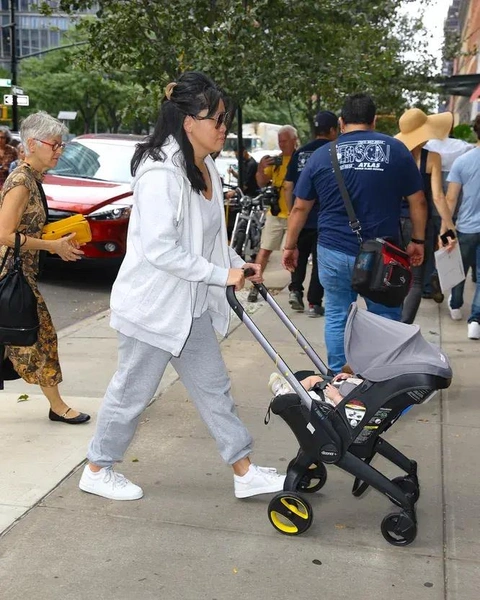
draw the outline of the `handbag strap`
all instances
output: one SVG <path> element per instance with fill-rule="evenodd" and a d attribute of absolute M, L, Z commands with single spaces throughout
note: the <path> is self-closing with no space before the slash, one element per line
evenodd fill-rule
<path fill-rule="evenodd" d="M 349 225 L 352 230 L 357 236 L 361 244 L 362 238 L 361 233 L 362 227 L 356 216 L 353 205 L 352 203 L 341 172 L 337 152 L 337 141 L 335 140 L 330 143 L 330 151 L 332 164 L 339 189 L 345 205 L 349 219 Z"/>
<path fill-rule="evenodd" d="M 48 205 L 45 193 L 41 182 L 37 180 L 35 180 L 41 199 L 46 216 L 45 219 L 45 224 L 47 224 L 48 223 L 49 213 Z"/>
<path fill-rule="evenodd" d="M 14 261 L 15 263 L 18 259 L 19 261 L 20 253 L 20 248 L 21 238 L 20 233 L 16 232 L 15 234 L 14 257 Z M 8 247 L 3 259 L 0 269 L 0 273 L 2 273 L 6 263 L 9 253 L 11 249 L 12 248 Z"/>
<path fill-rule="evenodd" d="M 6 263 L 11 248 L 9 247 L 7 247 L 7 251 L 5 253 L 0 269 L 0 274 L 2 273 Z"/>

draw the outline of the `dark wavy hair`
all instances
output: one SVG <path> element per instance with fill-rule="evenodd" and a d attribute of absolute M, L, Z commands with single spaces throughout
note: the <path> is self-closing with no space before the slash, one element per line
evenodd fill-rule
<path fill-rule="evenodd" d="M 208 110 L 207 117 L 213 116 L 217 111 L 220 101 L 223 100 L 227 111 L 229 102 L 225 94 L 211 79 L 201 72 L 191 71 L 182 74 L 171 87 L 168 96 L 163 98 L 158 119 L 153 132 L 145 141 L 138 144 L 131 162 L 131 174 L 135 174 L 143 160 L 148 157 L 155 161 L 164 161 L 167 157 L 162 148 L 169 136 L 173 136 L 181 148 L 173 159 L 177 161 L 176 165 L 185 167 L 187 177 L 195 191 L 199 192 L 206 189 L 206 183 L 201 172 L 195 164 L 194 159 L 194 151 L 183 127 L 185 117 L 198 115 L 202 110 Z"/>

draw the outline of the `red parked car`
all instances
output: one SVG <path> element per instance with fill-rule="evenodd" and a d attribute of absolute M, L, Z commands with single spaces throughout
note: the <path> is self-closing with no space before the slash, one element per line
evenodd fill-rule
<path fill-rule="evenodd" d="M 44 180 L 44 186 L 49 208 L 49 221 L 51 222 L 77 214 L 83 214 L 89 222 L 92 233 L 92 241 L 84 246 L 85 259 L 93 259 L 95 263 L 115 266 L 120 263 L 124 256 L 126 248 L 126 234 L 133 199 L 130 184 L 132 178 L 130 172 L 130 162 L 137 143 L 143 139 L 141 136 L 114 134 L 87 134 L 75 138 L 67 145 L 55 168 L 47 173 Z"/>

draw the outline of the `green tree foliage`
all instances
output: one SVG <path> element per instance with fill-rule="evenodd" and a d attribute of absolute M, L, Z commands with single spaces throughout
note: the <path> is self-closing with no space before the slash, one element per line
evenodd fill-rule
<path fill-rule="evenodd" d="M 86 46 L 68 48 L 47 53 L 43 58 L 32 58 L 21 61 L 20 78 L 23 87 L 30 97 L 30 108 L 22 110 L 22 116 L 37 110 L 45 110 L 56 116 L 60 110 L 77 111 L 77 119 L 71 125 L 71 132 L 76 134 L 92 132 L 96 127 L 100 131 L 118 132 L 120 128 L 136 131 L 148 130 L 148 125 L 155 116 L 155 108 L 158 104 L 158 93 L 156 89 L 151 93 L 134 82 L 128 73 L 106 73 L 98 69 L 86 69 L 80 63 L 87 47 Z M 139 96 L 146 101 L 144 111 L 133 111 L 132 107 L 138 105 Z"/>
<path fill-rule="evenodd" d="M 401 7 L 413 0 L 244 0 L 176 0 L 172 2 L 153 2 L 149 0 L 99 0 L 97 17 L 84 19 L 81 26 L 91 43 L 83 56 L 85 65 L 96 65 L 107 72 L 127 72 L 141 88 L 161 90 L 166 83 L 188 69 L 197 69 L 209 73 L 239 103 L 265 101 L 301 104 L 310 125 L 318 108 L 338 109 L 345 94 L 365 90 L 375 96 L 381 113 L 398 115 L 406 106 L 406 96 L 413 91 L 421 101 L 430 90 L 427 81 L 433 62 L 426 52 L 420 17 L 408 15 Z M 61 10 L 73 11 L 94 5 L 90 0 L 60 0 Z M 416 59 L 407 58 L 414 49 Z"/>

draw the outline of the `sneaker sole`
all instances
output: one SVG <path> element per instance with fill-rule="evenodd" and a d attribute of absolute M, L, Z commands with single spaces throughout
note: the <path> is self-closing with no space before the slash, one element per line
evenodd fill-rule
<path fill-rule="evenodd" d="M 238 491 L 240 492 L 235 491 L 235 498 L 242 499 L 258 495 L 276 493 L 283 491 L 283 482 L 281 485 L 277 484 L 271 486 L 267 488 L 263 486 L 259 488 L 250 489 L 245 491 Z"/>
<path fill-rule="evenodd" d="M 123 497 L 119 498 L 112 495 L 106 494 L 102 494 L 98 492 L 81 482 L 79 484 L 79 489 L 85 492 L 90 494 L 99 496 L 107 499 L 119 501 L 129 501 L 141 499 L 144 494 L 142 490 L 140 494 L 133 497 Z"/>
<path fill-rule="evenodd" d="M 463 320 L 463 316 L 453 316 L 451 313 L 450 315 L 451 319 L 454 321 L 459 321 Z"/>

